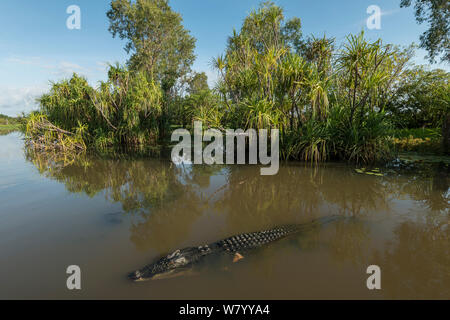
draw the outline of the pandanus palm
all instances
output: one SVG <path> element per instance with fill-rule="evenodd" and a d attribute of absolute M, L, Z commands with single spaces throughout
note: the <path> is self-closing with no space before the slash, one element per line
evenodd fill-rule
<path fill-rule="evenodd" d="M 320 75 L 316 67 L 313 67 L 308 76 L 306 80 L 306 85 L 308 89 L 308 96 L 310 101 L 313 117 L 325 118 L 328 111 L 329 104 L 328 95 L 329 79 L 320 77 Z"/>
<path fill-rule="evenodd" d="M 255 99 L 247 100 L 244 104 L 246 108 L 246 116 L 247 118 L 246 127 L 251 128 L 259 129 L 263 129 L 278 128 L 280 124 L 280 115 L 278 110 L 274 106 L 273 102 L 266 100 L 262 100 L 258 98 Z"/>
<path fill-rule="evenodd" d="M 367 110 L 367 106 L 373 105 L 374 101 L 377 103 L 379 89 L 387 85 L 391 85 L 396 78 L 396 74 L 392 74 L 389 67 L 398 53 L 398 51 L 390 46 L 384 46 L 380 40 L 370 43 L 364 39 L 364 34 L 362 31 L 358 36 L 352 35 L 347 38 L 347 42 L 343 47 L 338 57 L 337 61 L 339 76 L 338 81 L 342 82 L 341 86 L 345 92 L 341 93 L 343 97 L 348 97 L 347 102 L 351 109 L 350 121 L 353 121 L 355 113 L 359 108 L 359 117 L 358 121 L 361 122 L 362 115 Z"/>

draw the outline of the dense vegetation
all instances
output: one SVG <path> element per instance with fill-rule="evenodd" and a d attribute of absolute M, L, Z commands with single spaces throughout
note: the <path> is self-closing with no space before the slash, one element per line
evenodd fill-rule
<path fill-rule="evenodd" d="M 35 148 L 72 153 L 88 149 L 103 150 L 114 148 L 137 149 L 165 144 L 172 128 L 181 126 L 189 128 L 194 120 L 202 120 L 205 128 L 280 129 L 280 150 L 283 158 L 311 161 L 322 161 L 334 159 L 368 163 L 389 158 L 396 144 L 393 133 L 395 128 L 441 127 L 449 116 L 449 74 L 441 70 L 428 70 L 408 65 L 413 53 L 412 48 L 400 48 L 380 41 L 367 41 L 363 33 L 351 35 L 340 45 L 330 38 L 302 37 L 300 18 L 286 20 L 282 9 L 270 2 L 265 2 L 246 17 L 240 30 L 235 30 L 228 40 L 226 51 L 212 62 L 220 78 L 213 90 L 208 87 L 206 75 L 190 70 L 194 59 L 195 40 L 183 26 L 181 16 L 172 11 L 166 0 L 113 0 L 108 15 L 112 35 L 127 40 L 125 50 L 131 55 L 126 65 L 110 65 L 108 79 L 96 88 L 91 87 L 85 79 L 75 74 L 69 79 L 54 83 L 50 92 L 39 98 L 40 111 L 30 114 L 26 127 L 26 137 Z"/>
<path fill-rule="evenodd" d="M 17 124 L 19 122 L 18 118 L 11 117 L 3 114 L 0 114 L 0 125 L 6 125 Z"/>

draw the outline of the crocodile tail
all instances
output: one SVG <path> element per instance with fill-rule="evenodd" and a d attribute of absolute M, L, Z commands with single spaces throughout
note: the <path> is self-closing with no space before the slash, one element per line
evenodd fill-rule
<path fill-rule="evenodd" d="M 294 228 L 294 232 L 300 232 L 304 231 L 309 230 L 316 227 L 320 227 L 333 222 L 343 219 L 343 216 L 337 215 L 329 215 L 331 216 L 327 216 L 319 218 L 318 218 L 308 223 L 292 225 L 292 228 Z"/>
<path fill-rule="evenodd" d="M 320 226 L 337 220 L 340 216 L 330 216 L 328 217 L 322 218 L 315 220 L 311 223 L 303 224 L 294 224 L 286 225 L 262 231 L 242 234 L 234 236 L 221 240 L 211 246 L 216 246 L 230 252 L 237 252 L 241 250 L 246 250 L 256 248 L 278 240 L 299 232 L 313 228 L 315 226 Z"/>

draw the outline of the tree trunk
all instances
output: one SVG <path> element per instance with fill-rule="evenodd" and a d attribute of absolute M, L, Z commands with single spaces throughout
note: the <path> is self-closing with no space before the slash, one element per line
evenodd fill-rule
<path fill-rule="evenodd" d="M 449 154 L 450 154 L 450 113 L 448 113 L 445 118 L 442 127 L 442 137 L 443 141 L 444 153 Z"/>

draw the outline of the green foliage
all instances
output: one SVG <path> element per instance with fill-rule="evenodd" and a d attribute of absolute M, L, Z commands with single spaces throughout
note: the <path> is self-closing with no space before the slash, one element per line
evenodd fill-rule
<path fill-rule="evenodd" d="M 41 113 L 31 113 L 28 118 L 25 128 L 25 137 L 27 140 L 27 144 L 33 148 L 31 149 L 53 153 L 61 152 L 66 157 L 75 158 L 79 152 L 84 152 L 87 148 L 85 141 L 86 140 L 87 126 L 86 126 L 78 122 L 78 126 L 73 128 L 73 131 L 67 131 L 56 126 L 48 120 L 48 116 Z"/>
<path fill-rule="evenodd" d="M 396 81 L 401 75 L 406 65 L 412 54 L 407 50 L 402 52 L 398 49 L 390 45 L 383 45 L 381 41 L 369 42 L 364 38 L 364 33 L 362 32 L 358 35 L 350 35 L 339 54 L 336 62 L 338 74 L 337 77 L 336 96 L 341 104 L 348 106 L 350 109 L 350 123 L 356 118 L 360 123 L 362 121 L 366 111 L 384 110 L 386 103 L 391 95 Z"/>
<path fill-rule="evenodd" d="M 281 153 L 284 158 L 292 158 L 316 162 L 331 159 L 342 159 L 358 162 L 372 162 L 388 158 L 390 153 L 387 133 L 390 123 L 384 111 L 387 102 L 395 92 L 395 84 L 403 74 L 405 65 L 411 56 L 411 49 L 403 50 L 384 44 L 380 40 L 368 43 L 363 33 L 349 37 L 336 56 L 334 52 L 334 39 L 311 37 L 304 41 L 298 38 L 294 41 L 288 41 L 283 31 L 289 26 L 284 21 L 283 10 L 270 2 L 266 2 L 246 18 L 241 29 L 230 37 L 225 55 L 214 60 L 214 65 L 219 72 L 220 78 L 217 89 L 221 96 L 223 105 L 228 112 L 222 119 L 222 127 L 256 128 L 279 128 L 281 133 Z M 301 35 L 300 29 L 296 29 L 295 35 Z"/>
<path fill-rule="evenodd" d="M 128 70 L 117 66 L 111 66 L 109 72 L 109 81 L 101 83 L 99 88 L 92 100 L 93 104 L 98 116 L 101 116 L 102 123 L 101 127 L 95 126 L 96 134 L 101 140 L 101 145 L 115 144 L 125 146 L 142 146 L 148 143 L 152 143 L 156 142 L 159 136 L 159 125 L 162 114 L 162 92 L 160 88 L 154 81 L 150 80 L 141 72 L 132 73 Z"/>
<path fill-rule="evenodd" d="M 8 133 L 20 130 L 21 124 L 21 118 L 17 118 L 6 116 L 8 115 L 0 114 L 0 135 L 8 134 Z"/>
<path fill-rule="evenodd" d="M 206 126 L 220 127 L 221 119 L 222 118 L 218 107 L 219 97 L 214 92 L 209 89 L 207 76 L 204 72 L 198 73 L 195 72 L 188 77 L 187 82 L 186 95 L 182 96 L 179 96 L 171 102 L 169 109 L 171 125 L 181 125 L 182 127 L 191 126 L 195 120 L 203 121 Z"/>
<path fill-rule="evenodd" d="M 419 152 L 424 153 L 432 153 L 436 154 L 441 153 L 442 149 L 442 145 L 441 141 L 442 139 L 441 130 L 434 128 L 415 128 L 413 129 L 394 129 L 390 134 L 392 137 L 392 143 L 395 149 L 400 152 L 411 151 Z"/>
<path fill-rule="evenodd" d="M 142 72 L 131 73 L 125 68 L 118 66 L 110 66 L 108 74 L 109 80 L 101 83 L 97 90 L 91 87 L 85 79 L 74 74 L 71 79 L 54 83 L 49 93 L 44 95 L 38 99 L 41 107 L 38 113 L 31 114 L 27 122 L 26 131 L 26 136 L 41 145 L 48 144 L 64 148 L 71 141 L 77 145 L 82 146 L 74 149 L 86 149 L 86 146 L 91 145 L 100 150 L 110 147 L 132 148 L 141 147 L 148 143 L 154 143 L 158 138 L 162 106 L 162 92 L 159 86 L 153 81 L 149 81 Z"/>
<path fill-rule="evenodd" d="M 389 134 L 390 124 L 384 113 L 378 113 L 372 112 L 367 115 L 361 123 L 352 122 L 349 126 L 351 111 L 348 107 L 334 106 L 330 108 L 326 121 L 318 118 L 314 118 L 308 121 L 302 126 L 298 132 L 289 132 L 287 139 L 281 141 L 282 149 L 288 152 L 285 156 L 295 159 L 316 162 L 330 160 L 344 160 L 361 163 L 371 163 L 388 159 L 390 155 L 389 142 Z"/>
<path fill-rule="evenodd" d="M 21 119 L 12 117 L 2 114 L 0 114 L 0 125 L 11 125 L 18 124 L 20 120 Z"/>
<path fill-rule="evenodd" d="M 110 22 L 109 30 L 112 34 L 126 40 L 125 51 L 132 54 L 129 61 L 130 70 L 145 71 L 147 76 L 160 82 L 161 86 L 165 92 L 170 91 L 178 79 L 186 75 L 195 59 L 194 51 L 195 45 L 195 40 L 183 26 L 181 15 L 173 11 L 166 0 L 138 0 L 134 2 L 130 0 L 113 0 L 107 15 Z"/>
<path fill-rule="evenodd" d="M 219 75 L 216 87 L 210 91 L 205 73 L 190 73 L 190 67 L 194 59 L 193 51 L 195 41 L 183 27 L 181 16 L 173 11 L 166 0 L 113 0 L 107 14 L 112 34 L 126 40 L 126 51 L 132 54 L 127 68 L 116 65 L 109 68 L 107 81 L 101 82 L 98 88 L 91 87 L 86 80 L 74 74 L 71 79 L 54 83 L 50 91 L 38 100 L 41 106 L 39 113 L 32 114 L 27 121 L 26 136 L 35 147 L 76 152 L 92 148 L 103 151 L 112 148 L 133 149 L 157 145 L 166 141 L 170 128 L 190 127 L 195 120 L 201 120 L 205 128 L 280 129 L 280 151 L 283 158 L 316 162 L 330 160 L 343 160 L 366 163 L 387 159 L 398 145 L 395 140 L 403 137 L 391 137 L 393 124 L 398 127 L 427 126 L 438 127 L 449 112 L 449 74 L 441 70 L 428 71 L 418 68 L 406 70 L 414 47 L 403 49 L 390 45 L 383 44 L 381 40 L 368 41 L 362 33 L 350 36 L 336 49 L 335 40 L 324 36 L 302 38 L 300 18 L 285 19 L 283 9 L 270 2 L 264 2 L 244 19 L 242 27 L 229 38 L 224 54 L 214 59 L 213 64 Z"/>
<path fill-rule="evenodd" d="M 208 91 L 209 89 L 208 83 L 208 79 L 207 75 L 203 72 L 199 73 L 195 72 L 194 73 L 188 80 L 188 85 L 187 92 L 192 95 L 193 94 L 197 94 L 203 91 Z"/>
<path fill-rule="evenodd" d="M 88 123 L 91 119 L 96 118 L 96 113 L 91 100 L 94 90 L 88 83 L 87 80 L 74 74 L 71 79 L 53 83 L 49 93 L 42 95 L 38 100 L 41 107 L 40 112 L 51 122 L 56 126 L 66 131 L 72 131 L 79 123 Z M 93 122 L 94 126 L 100 124 Z"/>
<path fill-rule="evenodd" d="M 327 82 L 315 64 L 309 64 L 295 52 L 300 50 L 301 39 L 300 22 L 298 18 L 285 22 L 282 9 L 270 2 L 265 2 L 245 19 L 240 32 L 234 32 L 233 36 L 228 39 L 228 46 L 225 55 L 214 60 L 214 65 L 220 74 L 218 89 L 229 112 L 238 115 L 226 117 L 233 122 L 226 125 L 243 128 L 278 128 L 282 130 L 297 128 L 302 112 L 302 107 L 318 110 L 324 109 L 327 103 L 326 88 L 321 87 Z M 314 100 L 313 106 L 306 106 L 304 101 L 307 95 L 312 96 Z"/>
<path fill-rule="evenodd" d="M 406 138 L 412 136 L 415 138 L 425 139 L 427 138 L 434 139 L 438 139 L 441 137 L 441 133 L 439 129 L 435 128 L 415 128 L 411 129 L 396 129 L 391 132 L 391 135 L 395 138 Z"/>
<path fill-rule="evenodd" d="M 399 85 L 395 96 L 390 102 L 388 109 L 391 113 L 396 125 L 401 128 L 408 128 L 431 127 L 429 128 L 441 127 L 446 115 L 450 113 L 450 73 L 440 69 L 428 70 L 420 66 L 412 69 L 407 72 Z"/>
<path fill-rule="evenodd" d="M 448 0 L 401 0 L 400 7 L 410 7 L 414 2 L 415 13 L 416 19 L 419 24 L 426 22 L 429 24 L 429 29 L 422 34 L 420 38 L 420 46 L 428 51 L 428 57 L 431 63 L 435 62 L 437 57 L 441 54 L 441 60 L 444 61 L 450 62 L 450 41 L 449 37 L 450 31 L 450 4 Z"/>
<path fill-rule="evenodd" d="M 185 100 L 183 105 L 187 107 L 190 118 L 189 124 L 192 124 L 193 121 L 202 121 L 205 127 L 221 128 L 222 123 L 223 123 L 222 119 L 224 115 L 222 110 L 218 102 L 219 100 L 218 96 L 212 92 L 208 90 L 204 90 L 198 93 L 188 96 Z"/>
<path fill-rule="evenodd" d="M 359 123 L 355 121 L 348 125 L 351 118 L 351 109 L 337 107 L 330 117 L 330 135 L 334 145 L 332 151 L 333 157 L 339 159 L 345 159 L 349 161 L 360 163 L 370 163 L 387 160 L 391 157 L 391 152 L 389 142 L 389 132 L 391 125 L 384 112 L 368 112 Z"/>
<path fill-rule="evenodd" d="M 299 18 L 294 18 L 284 22 L 284 18 L 283 9 L 270 1 L 262 2 L 258 9 L 251 12 L 244 22 L 240 32 L 240 37 L 246 39 L 251 47 L 256 49 L 260 53 L 261 53 L 272 47 L 278 48 L 285 47 L 289 47 L 295 49 L 300 46 L 301 40 L 301 22 Z M 228 40 L 230 49 L 235 49 L 234 45 L 238 44 L 236 34 Z"/>
<path fill-rule="evenodd" d="M 205 126 L 220 127 L 221 121 L 223 114 L 222 114 L 218 104 L 219 100 L 218 96 L 208 89 L 205 89 L 198 92 L 187 95 L 183 97 L 179 97 L 171 104 L 169 109 L 170 113 L 170 120 L 172 125 L 186 127 L 191 126 L 195 120 L 203 121 Z"/>
<path fill-rule="evenodd" d="M 0 123 L 0 135 L 5 135 L 15 131 L 20 131 L 21 127 L 20 124 L 15 124 L 1 125 Z"/>

